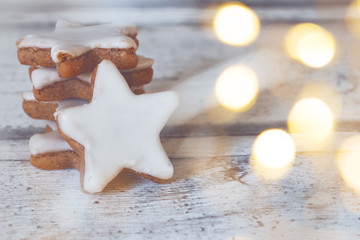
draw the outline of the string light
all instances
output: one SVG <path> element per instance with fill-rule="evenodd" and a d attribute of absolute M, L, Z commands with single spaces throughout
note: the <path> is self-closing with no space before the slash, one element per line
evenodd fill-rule
<path fill-rule="evenodd" d="M 307 98 L 299 101 L 295 104 L 289 115 L 288 120 L 288 126 L 290 133 L 296 133 L 296 140 L 302 144 L 309 145 L 318 144 L 322 142 L 330 135 L 332 131 L 334 126 L 334 122 L 333 115 L 328 105 L 321 100 L 316 98 Z"/>
<path fill-rule="evenodd" d="M 294 160 L 296 151 L 295 144 L 293 140 L 289 134 L 282 130 L 278 129 L 271 129 L 265 131 L 258 136 L 253 146 L 253 150 L 252 165 L 255 171 L 265 179 L 274 180 L 279 179 L 287 173 L 292 165 Z"/>
<path fill-rule="evenodd" d="M 254 104 L 259 90 L 259 86 L 258 79 L 254 71 L 250 68 L 244 65 L 239 64 L 228 67 L 219 77 L 216 83 L 215 88 L 215 93 L 218 100 L 221 105 L 226 108 L 232 111 L 244 111 L 250 108 Z"/>
<path fill-rule="evenodd" d="M 341 146 L 337 154 L 337 165 L 341 175 L 345 183 L 352 189 L 360 193 L 360 135 L 356 135 L 347 139 Z"/>
<path fill-rule="evenodd" d="M 347 9 L 345 17 L 346 23 L 349 30 L 353 35 L 359 38 L 360 36 L 360 0 L 354 0 L 349 6 Z"/>
<path fill-rule="evenodd" d="M 242 46 L 247 45 L 253 42 L 257 37 L 259 33 L 260 27 L 260 22 L 257 16 L 251 9 L 244 5 L 239 3 L 229 3 L 220 7 L 215 16 L 213 22 L 213 26 L 215 33 L 219 40 L 226 44 L 237 46 Z"/>
<path fill-rule="evenodd" d="M 285 38 L 285 49 L 289 56 L 294 59 L 308 66 L 315 68 L 320 68 L 326 65 L 331 62 L 335 55 L 336 48 L 336 44 L 334 39 L 332 35 L 327 31 L 323 28 L 315 24 L 307 23 L 304 23 L 293 26 L 287 34 Z"/>

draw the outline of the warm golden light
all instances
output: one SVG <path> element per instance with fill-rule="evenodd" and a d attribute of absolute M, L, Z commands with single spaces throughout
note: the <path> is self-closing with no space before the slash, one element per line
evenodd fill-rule
<path fill-rule="evenodd" d="M 302 88 L 300 93 L 298 95 L 298 99 L 314 98 L 319 99 L 326 103 L 330 108 L 334 118 L 341 116 L 342 106 L 342 97 L 338 90 L 337 86 L 325 79 L 324 80 L 318 79 L 317 80 L 313 79 L 312 79 Z"/>
<path fill-rule="evenodd" d="M 280 179 L 288 173 L 292 166 L 295 156 L 296 151 L 294 142 L 292 138 L 285 131 L 278 129 L 271 129 L 266 131 L 265 131 L 258 136 L 253 146 L 252 152 L 251 165 L 253 171 L 259 176 L 265 180 L 275 181 Z"/>
<path fill-rule="evenodd" d="M 337 157 L 337 164 L 341 175 L 345 183 L 352 189 L 360 193 L 360 134 L 349 138 L 342 144 L 338 152 Z"/>
<path fill-rule="evenodd" d="M 244 5 L 239 3 L 231 3 L 222 6 L 217 12 L 213 21 L 213 26 L 215 33 L 219 40 L 227 44 L 237 46 L 242 46 L 247 45 L 254 41 L 257 37 L 259 33 L 260 26 L 260 22 L 257 16 L 251 9 Z"/>
<path fill-rule="evenodd" d="M 309 23 L 302 23 L 294 26 L 290 29 L 286 35 L 284 43 L 287 54 L 292 58 L 296 60 L 299 60 L 298 46 L 301 40 L 302 39 L 309 34 L 319 31 L 320 27 L 317 25 Z"/>
<path fill-rule="evenodd" d="M 238 65 L 230 66 L 220 75 L 216 83 L 215 88 L 215 93 L 218 100 L 221 105 L 230 110 L 235 111 L 244 111 L 251 107 L 255 101 L 258 93 L 259 87 L 258 79 L 254 71 L 250 68 L 244 65 Z"/>
<path fill-rule="evenodd" d="M 332 112 L 326 103 L 319 99 L 315 98 L 307 98 L 301 100 L 297 102 L 291 111 L 288 118 L 288 127 L 290 132 L 296 134 L 296 140 L 298 140 L 303 144 L 307 145 L 318 144 L 324 141 L 331 133 L 333 129 L 334 125 L 334 121 Z"/>
<path fill-rule="evenodd" d="M 319 32 L 317 33 L 313 33 L 308 35 L 301 40 L 298 47 L 299 56 L 302 62 L 305 64 L 315 68 L 320 68 L 326 65 L 331 61 L 335 54 L 335 43 L 331 35 L 324 34 L 324 33 Z"/>
<path fill-rule="evenodd" d="M 354 0 L 349 6 L 346 12 L 346 14 L 345 18 L 347 26 L 350 32 L 351 33 L 355 36 L 359 38 L 360 36 L 360 0 Z"/>
<path fill-rule="evenodd" d="M 278 129 L 272 129 L 264 132 L 259 135 L 256 140 L 253 147 L 253 156 L 256 164 L 259 164 L 263 167 L 273 169 L 280 169 L 286 167 L 292 163 L 294 159 L 295 155 L 295 144 L 289 134 L 282 130 Z"/>
<path fill-rule="evenodd" d="M 323 28 L 315 24 L 307 23 L 303 23 L 294 26 L 287 34 L 285 38 L 285 49 L 289 56 L 294 59 L 308 66 L 315 68 L 320 68 L 326 65 L 334 58 L 336 49 L 336 44 L 334 39 L 332 35 L 327 31 Z"/>

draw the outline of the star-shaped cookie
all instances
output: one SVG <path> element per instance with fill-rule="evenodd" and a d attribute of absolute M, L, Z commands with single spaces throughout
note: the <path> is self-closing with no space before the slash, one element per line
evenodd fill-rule
<path fill-rule="evenodd" d="M 51 67 L 56 66 L 60 77 L 65 78 L 72 78 L 77 76 L 82 73 L 90 72 L 96 65 L 104 59 L 111 60 L 120 69 L 130 69 L 136 67 L 137 63 L 137 57 L 135 53 L 138 43 L 136 38 L 137 30 L 136 26 L 129 24 L 104 24 L 89 26 L 63 21 L 58 21 L 55 31 L 45 34 L 28 35 L 17 41 L 18 53 L 19 62 L 25 65 Z"/>
<path fill-rule="evenodd" d="M 61 134 L 70 145 L 79 155 L 82 160 L 80 168 L 82 187 L 84 191 L 90 193 L 101 192 L 108 183 L 123 169 L 128 169 L 158 179 L 170 179 L 173 174 L 173 168 L 161 144 L 159 135 L 161 130 L 178 105 L 178 98 L 175 92 L 166 92 L 138 95 L 133 94 L 119 71 L 111 61 L 103 60 L 94 72 L 92 83 L 93 91 L 93 98 L 89 104 L 58 110 L 57 115 L 58 128 Z"/>

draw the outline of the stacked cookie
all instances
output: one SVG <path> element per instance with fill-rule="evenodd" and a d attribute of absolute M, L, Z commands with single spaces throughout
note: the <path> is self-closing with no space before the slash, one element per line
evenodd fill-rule
<path fill-rule="evenodd" d="M 91 99 L 91 80 L 92 72 L 83 73 L 72 78 L 62 78 L 60 77 L 56 68 L 32 66 L 29 68 L 30 78 L 33 85 L 33 91 L 23 93 L 23 108 L 26 114 L 32 118 L 37 119 L 43 119 L 53 121 L 55 120 L 54 113 L 59 106 L 73 106 L 83 104 Z M 142 94 L 145 92 L 143 86 L 151 81 L 153 73 L 152 65 L 154 60 L 140 56 L 139 55 L 137 66 L 134 68 L 120 71 L 126 80 L 131 90 L 136 94 Z"/>
<path fill-rule="evenodd" d="M 47 170 L 69 168 L 76 168 L 81 169 L 81 162 L 79 154 L 75 152 L 59 133 L 54 114 L 61 109 L 87 104 L 93 97 L 94 80 L 96 76 L 96 68 L 99 63 L 106 59 L 120 71 L 131 91 L 137 95 L 144 93 L 144 85 L 150 82 L 153 74 L 153 59 L 135 55 L 138 45 L 136 26 L 131 25 L 115 24 L 107 24 L 91 26 L 87 26 L 77 23 L 61 20 L 56 23 L 55 31 L 47 34 L 26 36 L 17 42 L 18 52 L 18 58 L 21 64 L 30 66 L 29 73 L 33 87 L 32 91 L 23 93 L 23 109 L 28 116 L 35 119 L 47 120 L 47 125 L 44 133 L 35 134 L 30 140 L 29 145 L 31 156 L 31 163 L 36 167 Z"/>

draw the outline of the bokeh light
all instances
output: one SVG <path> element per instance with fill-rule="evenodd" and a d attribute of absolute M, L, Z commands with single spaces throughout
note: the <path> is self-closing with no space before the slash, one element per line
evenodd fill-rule
<path fill-rule="evenodd" d="M 303 63 L 312 67 L 316 68 L 320 68 L 326 65 L 331 61 L 335 54 L 335 42 L 331 36 L 320 32 L 316 32 L 318 33 L 313 33 L 308 35 L 301 40 L 298 47 L 299 56 Z"/>
<path fill-rule="evenodd" d="M 341 117 L 342 107 L 342 96 L 339 91 L 338 87 L 333 83 L 325 79 L 307 79 L 309 80 L 304 86 L 301 91 L 298 95 L 298 99 L 315 98 L 319 99 L 326 103 L 326 105 L 330 108 L 334 118 Z"/>
<path fill-rule="evenodd" d="M 234 111 L 244 111 L 250 108 L 254 103 L 258 94 L 259 88 L 259 84 L 257 76 L 253 70 L 245 65 L 238 64 L 228 67 L 219 77 L 216 83 L 215 88 L 215 93 L 218 100 L 221 105 L 227 109 Z"/>
<path fill-rule="evenodd" d="M 289 134 L 282 130 L 278 129 L 271 129 L 265 131 L 258 136 L 253 146 L 252 153 L 252 166 L 256 173 L 266 180 L 277 180 L 284 176 L 290 169 L 294 160 L 296 152 L 295 144 L 293 140 Z"/>
<path fill-rule="evenodd" d="M 315 24 L 309 23 L 304 23 L 293 26 L 287 34 L 285 38 L 285 49 L 288 55 L 292 58 L 308 66 L 315 68 L 320 68 L 326 65 L 331 62 L 335 55 L 336 48 L 336 44 L 334 38 L 328 31 L 321 27 Z"/>
<path fill-rule="evenodd" d="M 360 36 L 360 0 L 354 0 L 349 6 L 347 9 L 345 18 L 347 26 L 350 32 L 351 33 L 355 36 L 359 38 Z"/>
<path fill-rule="evenodd" d="M 294 26 L 289 30 L 285 37 L 284 45 L 287 53 L 290 57 L 296 60 L 299 60 L 298 46 L 301 40 L 302 39 L 309 34 L 316 32 L 320 30 L 320 28 L 318 25 L 310 23 L 302 23 Z"/>
<path fill-rule="evenodd" d="M 228 3 L 220 7 L 215 16 L 213 22 L 213 26 L 215 33 L 219 40 L 226 44 L 237 46 L 242 46 L 247 45 L 253 42 L 257 37 L 259 33 L 260 27 L 260 22 L 256 14 L 251 9 L 244 5 L 239 3 Z"/>
<path fill-rule="evenodd" d="M 254 157 L 258 163 L 265 167 L 270 168 L 281 168 L 286 166 L 292 162 L 295 156 L 295 145 L 292 139 L 289 134 L 282 130 L 278 129 L 272 129 L 263 132 L 259 135 L 254 144 L 253 153 L 254 153 Z"/>
<path fill-rule="evenodd" d="M 341 175 L 345 183 L 352 189 L 360 193 L 360 135 L 356 135 L 349 138 L 342 144 L 337 154 L 337 165 Z"/>
<path fill-rule="evenodd" d="M 288 126 L 290 133 L 296 133 L 296 140 L 305 145 L 319 144 L 326 140 L 332 132 L 334 125 L 334 119 L 333 114 L 331 110 L 325 102 L 319 99 L 315 98 L 305 98 L 307 99 L 302 99 L 297 102 L 292 109 L 288 117 Z"/>

